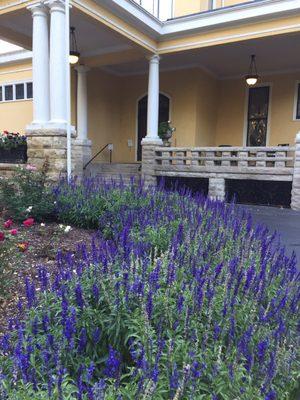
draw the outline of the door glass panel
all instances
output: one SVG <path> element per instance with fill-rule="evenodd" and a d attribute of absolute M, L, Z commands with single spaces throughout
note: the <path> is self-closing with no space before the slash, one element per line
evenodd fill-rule
<path fill-rule="evenodd" d="M 0 101 L 3 101 L 3 95 L 2 86 L 0 86 Z"/>
<path fill-rule="evenodd" d="M 260 87 L 258 88 L 250 88 L 249 91 L 248 116 L 247 142 L 247 146 L 266 146 L 267 131 L 268 125 L 269 96 L 269 87 Z"/>

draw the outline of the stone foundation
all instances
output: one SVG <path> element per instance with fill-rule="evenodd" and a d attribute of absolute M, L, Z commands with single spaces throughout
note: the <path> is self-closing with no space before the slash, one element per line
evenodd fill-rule
<path fill-rule="evenodd" d="M 41 168 L 47 159 L 49 165 L 48 174 L 49 179 L 54 181 L 57 180 L 62 176 L 66 176 L 67 170 L 67 135 L 65 130 L 52 130 L 45 129 L 41 130 L 37 130 L 27 131 L 28 157 L 28 163 Z M 91 155 L 91 142 L 76 139 L 74 134 L 72 134 L 72 174 L 82 177 L 83 171 L 83 167 L 87 160 Z"/>
<path fill-rule="evenodd" d="M 151 186 L 156 185 L 155 164 L 155 148 L 158 146 L 162 145 L 162 141 L 160 139 L 156 140 L 143 139 L 141 145 L 142 143 L 142 170 L 141 168 L 142 175 L 142 179 L 145 185 L 147 186 Z"/>
<path fill-rule="evenodd" d="M 291 208 L 294 210 L 300 211 L 300 132 L 299 132 L 296 137 L 295 161 L 293 180 L 292 193 Z"/>

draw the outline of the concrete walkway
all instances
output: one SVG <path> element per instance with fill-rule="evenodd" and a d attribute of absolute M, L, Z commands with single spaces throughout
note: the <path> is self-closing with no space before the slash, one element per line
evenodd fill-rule
<path fill-rule="evenodd" d="M 256 206 L 240 206 L 248 209 L 252 214 L 254 223 L 260 223 L 264 224 L 269 228 L 271 232 L 276 231 L 280 233 L 282 242 L 286 247 L 288 253 L 290 254 L 294 251 L 296 252 L 299 268 L 300 266 L 300 212 L 295 211 L 288 209 L 283 209 L 274 207 Z"/>

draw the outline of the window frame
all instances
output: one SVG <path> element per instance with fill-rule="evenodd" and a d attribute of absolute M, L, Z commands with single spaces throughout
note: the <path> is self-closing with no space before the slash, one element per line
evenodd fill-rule
<path fill-rule="evenodd" d="M 0 87 L 2 88 L 2 100 L 0 100 L 0 104 L 4 103 L 17 102 L 28 101 L 32 101 L 33 97 L 28 98 L 27 95 L 27 84 L 30 83 L 32 84 L 32 79 L 27 79 L 25 80 L 13 81 L 0 83 Z M 24 90 L 24 98 L 20 99 L 16 99 L 16 86 L 22 84 L 23 84 Z M 7 86 L 12 86 L 13 88 L 13 94 L 12 99 L 8 100 L 5 99 L 5 87 Z"/>
<path fill-rule="evenodd" d="M 295 86 L 294 104 L 293 117 L 293 121 L 295 121 L 300 122 L 300 112 L 298 116 L 297 114 L 298 105 L 299 103 L 299 113 L 300 111 L 300 80 L 297 80 Z"/>

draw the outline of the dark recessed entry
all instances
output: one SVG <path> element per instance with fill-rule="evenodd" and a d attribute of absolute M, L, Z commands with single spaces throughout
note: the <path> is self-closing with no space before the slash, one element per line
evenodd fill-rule
<path fill-rule="evenodd" d="M 188 189 L 193 193 L 191 194 L 201 193 L 206 196 L 208 195 L 209 182 L 208 178 L 198 178 L 170 177 L 158 177 L 157 180 L 158 184 L 162 184 L 164 188 L 171 190 L 177 190 L 179 191 L 183 189 Z"/>
<path fill-rule="evenodd" d="M 290 207 L 291 197 L 292 183 L 284 181 L 269 181 L 247 180 L 233 180 L 228 179 L 226 182 L 226 197 L 227 201 L 235 200 L 235 202 L 242 204 L 267 205 L 275 206 Z"/>

